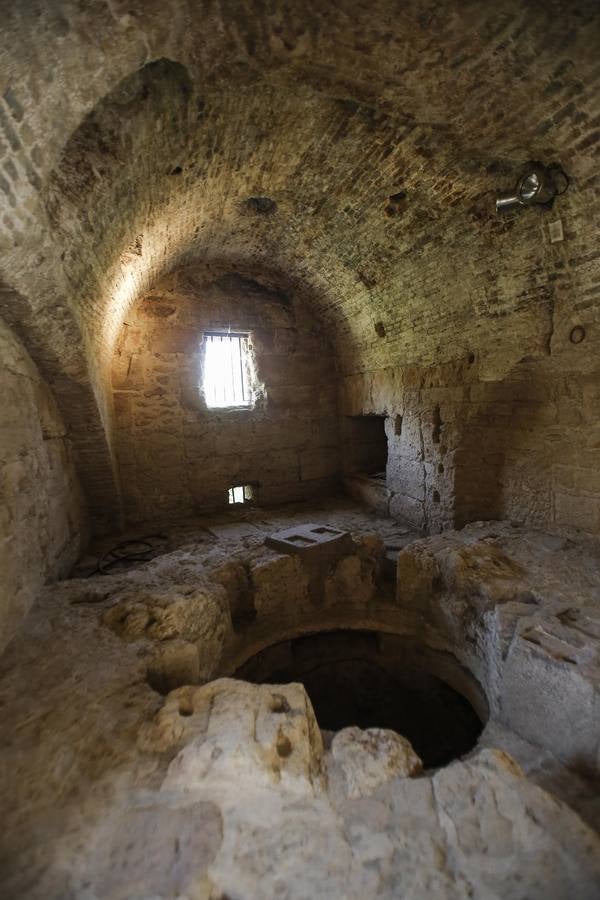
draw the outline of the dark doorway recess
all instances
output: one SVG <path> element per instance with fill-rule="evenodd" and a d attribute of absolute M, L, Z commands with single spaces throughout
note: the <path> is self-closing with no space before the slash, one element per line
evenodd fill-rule
<path fill-rule="evenodd" d="M 385 428 L 386 416 L 370 415 L 362 416 L 346 416 L 345 421 L 345 439 L 346 468 L 349 473 L 359 473 L 381 478 L 385 483 L 385 477 L 388 454 L 388 446 Z"/>
<path fill-rule="evenodd" d="M 447 683 L 420 666 L 416 667 L 380 652 L 378 634 L 374 632 L 336 631 L 315 634 L 273 645 L 249 660 L 235 673 L 235 677 L 257 683 L 277 684 L 299 682 L 303 684 L 311 700 L 320 728 L 326 731 L 336 731 L 349 726 L 364 728 L 377 727 L 392 729 L 409 740 L 427 768 L 443 766 L 473 749 L 482 730 L 482 723 L 468 700 Z"/>

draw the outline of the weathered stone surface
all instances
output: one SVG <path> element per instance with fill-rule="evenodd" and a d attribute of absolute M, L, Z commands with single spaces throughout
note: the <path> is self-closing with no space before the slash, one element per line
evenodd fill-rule
<path fill-rule="evenodd" d="M 425 619 L 429 643 L 452 653 L 480 679 L 493 715 L 526 739 L 537 742 L 571 764 L 597 771 L 600 742 L 600 657 L 599 653 L 600 549 L 597 539 L 529 531 L 519 525 L 475 523 L 461 530 L 410 544 L 398 556 L 397 603 Z"/>
<path fill-rule="evenodd" d="M 75 864 L 75 876 L 71 881 L 76 896 L 92 896 L 101 900 L 130 900 L 134 898 L 148 898 L 193 897 L 199 900 L 211 900 L 215 897 L 210 881 L 204 873 L 213 862 L 222 841 L 222 822 L 219 808 L 209 801 L 183 802 L 177 805 L 161 803 L 159 799 L 133 801 L 131 807 L 115 811 L 98 827 L 93 872 L 86 872 L 83 866 Z"/>
<path fill-rule="evenodd" d="M 151 590 L 146 594 L 137 591 L 130 597 L 126 596 L 105 612 L 104 619 L 107 625 L 125 637 L 134 639 L 145 634 L 152 640 L 163 641 L 178 637 L 207 644 L 220 645 L 227 622 L 227 598 L 225 590 L 221 586 L 210 582 L 201 585 L 191 586 L 171 584 L 168 590 Z"/>
<path fill-rule="evenodd" d="M 257 686 L 225 679 L 218 679 L 203 687 L 187 693 L 180 703 L 177 691 L 171 715 L 191 717 L 194 740 L 188 741 L 169 767 L 164 784 L 166 789 L 190 791 L 206 783 L 217 793 L 227 784 L 233 792 L 241 790 L 244 782 L 251 782 L 254 788 L 280 786 L 285 791 L 313 794 L 322 781 L 322 746 L 320 733 L 307 696 L 301 685 L 273 685 Z"/>
<path fill-rule="evenodd" d="M 264 546 L 264 535 L 307 518 L 306 509 L 250 515 L 256 536 L 224 529 L 215 537 L 207 520 L 172 528 L 168 550 L 151 561 L 111 575 L 71 580 L 49 589 L 1 660 L 0 726 L 7 737 L 0 752 L 0 778 L 5 811 L 0 883 L 5 896 L 41 900 L 51 896 L 122 898 L 133 896 L 265 896 L 355 898 L 414 896 L 451 900 L 473 896 L 596 900 L 600 854 L 598 839 L 574 810 L 598 822 L 594 781 L 564 765 L 589 759 L 594 723 L 576 692 L 571 707 L 554 702 L 561 672 L 573 672 L 590 696 L 595 688 L 594 600 L 598 584 L 595 542 L 493 523 L 415 542 L 399 554 L 415 577 L 399 582 L 397 598 L 375 580 L 382 544 L 391 539 L 392 526 L 344 504 L 311 510 L 308 518 L 354 532 L 352 560 L 372 573 L 371 590 L 327 599 L 323 581 L 320 605 L 281 604 L 303 579 L 299 558 L 279 556 Z M 422 774 L 400 735 L 345 730 L 323 745 L 309 701 L 300 684 L 255 685 L 224 678 L 252 653 L 280 638 L 349 626 L 369 629 L 378 653 L 437 674 L 469 697 L 472 684 L 456 660 L 478 676 L 490 702 L 490 721 L 470 757 Z M 257 592 L 262 598 L 253 617 L 233 619 L 228 610 L 243 600 L 252 609 Z M 556 655 L 567 635 L 578 664 L 562 662 Z M 519 655 L 529 647 L 543 664 L 532 665 Z M 358 525 L 377 525 L 377 535 L 357 535 Z"/>
<path fill-rule="evenodd" d="M 381 579 L 383 551 L 382 541 L 376 534 L 358 538 L 355 542 L 355 552 L 341 559 L 326 578 L 324 588 L 326 603 L 331 606 L 342 605 L 363 609 L 374 597 Z"/>
<path fill-rule="evenodd" d="M 168 697 L 157 719 L 158 748 L 182 747 L 170 764 L 161 788 L 146 798 L 144 808 L 127 812 L 129 852 L 122 855 L 120 879 L 100 853 L 91 857 L 87 877 L 94 886 L 113 888 L 98 896 L 119 897 L 139 879 L 171 895 L 182 881 L 198 896 L 283 896 L 293 900 L 311 896 L 361 898 L 429 897 L 450 900 L 476 895 L 509 898 L 561 898 L 571 893 L 583 900 L 594 899 L 600 880 L 600 840 L 573 813 L 528 782 L 510 756 L 498 750 L 483 750 L 466 763 L 455 763 L 432 776 L 412 780 L 421 763 L 401 736 L 376 730 L 345 729 L 333 739 L 329 771 L 341 768 L 346 779 L 347 797 L 329 796 L 322 776 L 323 752 L 318 730 L 302 687 L 298 685 L 254 686 L 230 680 L 220 680 L 199 689 L 182 688 Z M 141 843 L 148 833 L 185 841 L 176 864 L 155 873 L 144 866 Z M 174 860 L 166 846 L 159 846 L 159 860 Z M 110 863 L 117 859 L 118 847 L 113 838 Z"/>
<path fill-rule="evenodd" d="M 600 862 L 597 839 L 570 810 L 563 820 L 568 833 L 556 825 L 561 816 L 555 800 L 526 780 L 507 755 L 494 750 L 482 752 L 466 762 L 455 762 L 429 779 L 397 779 L 382 788 L 377 799 L 357 801 L 344 807 L 346 829 L 355 857 L 364 865 L 368 864 L 372 879 L 369 896 L 465 898 L 471 896 L 494 897 L 561 898 L 571 893 L 592 900 L 600 883 Z"/>
<path fill-rule="evenodd" d="M 279 609 L 287 616 L 291 610 L 298 612 L 308 605 L 308 589 L 309 575 L 298 558 L 294 556 L 270 553 L 267 558 L 254 564 L 250 571 L 252 585 L 254 592 L 253 605 L 258 614 L 270 613 Z"/>
<path fill-rule="evenodd" d="M 411 777 L 422 771 L 422 763 L 410 744 L 406 739 L 392 731 L 374 728 L 363 730 L 353 727 L 340 730 L 334 737 L 331 746 L 331 755 L 335 764 L 340 769 L 345 782 L 348 798 L 353 799 L 370 794 L 376 788 L 395 777 Z"/>
<path fill-rule="evenodd" d="M 80 553 L 85 540 L 86 522 L 83 497 L 76 477 L 70 443 L 53 396 L 24 347 L 0 319 L 0 653 L 19 626 L 38 594 L 45 580 L 66 575 Z"/>
<path fill-rule="evenodd" d="M 571 892 L 585 900 L 594 898 L 600 876 L 599 840 L 573 813 L 528 782 L 514 760 L 499 750 L 487 750 L 425 778 L 405 778 L 418 772 L 419 761 L 401 736 L 374 730 L 345 729 L 334 738 L 327 764 L 334 782 L 340 767 L 346 776 L 346 791 L 327 794 L 321 772 L 323 753 L 311 710 L 300 686 L 254 686 L 222 679 L 202 688 L 182 688 L 168 696 L 154 723 L 146 727 L 146 753 L 152 744 L 162 752 L 179 748 L 160 789 L 147 798 L 144 809 L 127 815 L 134 847 L 152 821 L 162 822 L 159 833 L 179 822 L 182 835 L 202 848 L 193 862 L 188 853 L 168 876 L 166 892 L 185 875 L 199 890 L 202 885 L 229 895 L 305 897 L 313 895 L 351 898 L 408 896 L 442 898 L 481 896 L 560 898 Z M 131 883 L 132 873 L 145 878 L 133 849 L 124 859 L 122 881 L 106 870 L 105 858 L 91 857 L 93 884 L 112 883 L 118 890 Z M 189 828 L 191 809 L 202 815 L 202 828 Z M 284 732 L 292 749 L 282 755 Z"/>

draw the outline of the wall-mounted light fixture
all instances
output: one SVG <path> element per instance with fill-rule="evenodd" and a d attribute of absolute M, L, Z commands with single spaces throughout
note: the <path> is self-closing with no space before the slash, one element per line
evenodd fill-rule
<path fill-rule="evenodd" d="M 569 181 L 567 176 L 558 164 L 547 166 L 537 162 L 529 162 L 526 167 L 515 188 L 512 192 L 499 195 L 496 200 L 496 212 L 508 212 L 520 207 L 539 205 L 551 206 L 555 197 L 565 192 L 568 186 Z"/>

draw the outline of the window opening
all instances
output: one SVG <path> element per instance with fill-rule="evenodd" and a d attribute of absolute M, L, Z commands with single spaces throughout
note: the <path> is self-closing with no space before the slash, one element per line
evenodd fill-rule
<path fill-rule="evenodd" d="M 243 504 L 248 503 L 254 499 L 254 491 L 252 485 L 231 486 L 228 491 L 228 500 L 229 504 Z"/>
<path fill-rule="evenodd" d="M 251 392 L 249 388 L 248 367 L 248 334 L 236 333 L 215 333 L 207 332 L 204 336 L 205 351 L 204 360 L 203 392 L 207 406 L 212 408 L 251 406 Z"/>

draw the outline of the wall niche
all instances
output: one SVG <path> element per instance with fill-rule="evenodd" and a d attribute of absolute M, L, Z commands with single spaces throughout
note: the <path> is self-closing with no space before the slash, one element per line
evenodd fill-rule
<path fill-rule="evenodd" d="M 343 425 L 344 469 L 344 483 L 347 493 L 380 514 L 387 515 L 389 511 L 389 500 L 390 496 L 387 486 L 388 439 L 386 432 L 386 416 L 370 414 L 344 417 Z"/>

